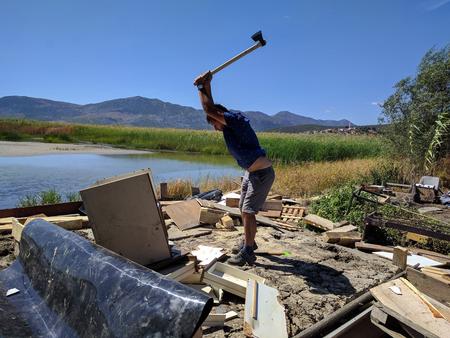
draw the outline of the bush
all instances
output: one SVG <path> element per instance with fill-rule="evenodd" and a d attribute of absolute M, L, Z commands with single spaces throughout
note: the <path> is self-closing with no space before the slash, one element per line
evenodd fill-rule
<path fill-rule="evenodd" d="M 53 189 L 49 189 L 51 190 L 44 191 L 34 194 L 30 194 L 23 197 L 18 201 L 17 207 L 28 207 L 42 205 L 54 204 L 61 203 L 65 201 L 69 202 L 80 201 L 81 199 L 79 193 L 71 193 L 67 194 L 65 200 L 62 197 L 60 193 Z"/>

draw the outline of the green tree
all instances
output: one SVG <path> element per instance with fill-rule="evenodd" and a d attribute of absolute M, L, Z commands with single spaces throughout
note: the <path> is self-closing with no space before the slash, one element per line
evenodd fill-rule
<path fill-rule="evenodd" d="M 408 77 L 399 81 L 395 86 L 395 91 L 382 105 L 382 113 L 379 123 L 386 124 L 382 131 L 390 141 L 396 154 L 410 160 L 415 175 L 424 173 L 433 174 L 436 165 L 441 160 L 450 155 L 450 44 L 441 49 L 432 49 L 427 52 L 419 65 L 415 78 Z"/>

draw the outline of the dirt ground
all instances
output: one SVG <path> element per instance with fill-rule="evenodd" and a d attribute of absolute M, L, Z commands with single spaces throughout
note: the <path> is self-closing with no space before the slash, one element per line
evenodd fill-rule
<path fill-rule="evenodd" d="M 258 250 L 278 250 L 290 252 L 288 256 L 259 255 L 255 267 L 244 267 L 243 269 L 256 274 L 266 279 L 266 284 L 279 289 L 281 302 L 285 306 L 287 321 L 288 335 L 292 336 L 312 325 L 338 309 L 367 290 L 383 281 L 390 279 L 396 273 L 396 268 L 391 262 L 377 256 L 364 253 L 357 250 L 331 244 L 324 243 L 319 234 L 306 230 L 292 232 L 285 230 L 283 234 L 269 227 L 259 227 L 257 236 Z M 232 310 L 238 312 L 239 318 L 226 322 L 225 328 L 210 328 L 204 331 L 205 337 L 243 337 L 242 333 L 244 300 L 226 293 L 223 303 L 212 312 L 224 312 Z M 240 237 L 243 231 L 240 226 L 237 231 L 232 232 L 214 231 L 211 235 L 175 241 L 176 245 L 180 248 L 188 250 L 193 250 L 200 244 L 224 248 L 228 252 Z"/>

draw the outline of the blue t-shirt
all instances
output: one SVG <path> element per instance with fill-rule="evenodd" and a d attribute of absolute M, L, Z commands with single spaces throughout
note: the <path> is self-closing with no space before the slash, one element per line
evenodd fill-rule
<path fill-rule="evenodd" d="M 265 150 L 260 147 L 258 139 L 254 131 L 250 125 L 249 119 L 240 113 L 232 111 L 224 112 L 224 117 L 226 124 L 224 127 L 223 132 L 224 137 L 228 150 L 242 168 L 247 169 L 260 157 L 266 155 Z"/>

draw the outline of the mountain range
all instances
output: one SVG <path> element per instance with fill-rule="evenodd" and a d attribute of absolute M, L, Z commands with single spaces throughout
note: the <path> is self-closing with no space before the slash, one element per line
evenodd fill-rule
<path fill-rule="evenodd" d="M 23 96 L 5 96 L 0 99 L 0 118 L 21 118 L 37 120 L 91 124 L 114 124 L 149 127 L 201 129 L 210 129 L 205 119 L 203 110 L 139 96 L 110 100 L 102 102 L 84 105 Z M 250 120 L 253 128 L 257 131 L 273 130 L 278 128 L 302 125 L 339 126 L 347 126 L 352 123 L 346 119 L 338 120 L 322 120 L 304 116 L 285 111 L 278 112 L 274 115 L 270 115 L 257 111 L 245 111 L 244 113 Z"/>

